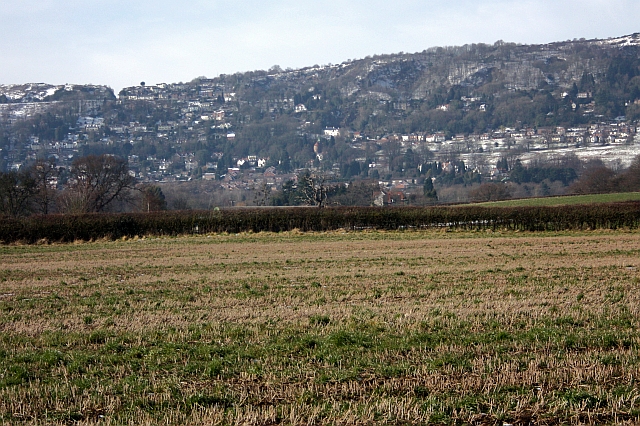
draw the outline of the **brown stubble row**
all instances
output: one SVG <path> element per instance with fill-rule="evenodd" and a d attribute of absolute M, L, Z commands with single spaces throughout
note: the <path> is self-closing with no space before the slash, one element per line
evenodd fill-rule
<path fill-rule="evenodd" d="M 311 331 L 319 340 L 344 330 L 380 330 L 380 336 L 435 332 L 464 324 L 468 333 L 489 333 L 496 323 L 502 332 L 513 334 L 547 327 L 550 321 L 570 318 L 587 330 L 600 318 L 611 318 L 621 313 L 633 323 L 624 330 L 638 344 L 637 323 L 640 313 L 640 233 L 607 232 L 566 235 L 395 233 L 304 235 L 260 235 L 218 236 L 34 247 L 5 247 L 0 260 L 0 303 L 5 308 L 0 330 L 7 336 L 18 336 L 10 353 L 32 350 L 46 333 L 68 334 L 69 352 L 81 345 L 99 352 L 101 343 L 83 342 L 82 337 L 98 329 L 114 336 L 127 333 L 132 345 L 143 342 L 148 333 L 174 330 L 164 335 L 166 341 L 235 344 L 222 330 L 232 324 L 244 330 L 240 339 L 248 345 L 258 345 L 288 330 L 307 332 L 316 317 L 327 322 Z M 148 380 L 147 400 L 160 404 L 175 398 L 166 383 L 176 384 L 184 395 L 196 395 L 221 385 L 234 398 L 231 405 L 194 406 L 189 409 L 167 409 L 160 417 L 169 424 L 267 424 L 274 422 L 297 424 L 427 422 L 444 407 L 456 406 L 444 421 L 494 422 L 501 418 L 521 421 L 591 423 L 632 419 L 628 407 L 638 407 L 639 392 L 610 393 L 617 386 L 634 385 L 640 373 L 638 364 L 626 362 L 638 356 L 635 347 L 586 347 L 560 353 L 556 342 L 511 342 L 506 354 L 496 350 L 497 343 L 413 345 L 407 351 L 383 350 L 365 354 L 368 363 L 353 379 L 321 379 L 324 371 L 339 372 L 329 361 L 294 355 L 284 361 L 281 352 L 258 359 L 261 372 L 246 371 L 229 377 L 186 378 L 173 371 L 166 374 L 144 367 L 136 373 Z M 62 413 L 71 406 L 90 414 L 79 421 L 89 424 L 116 420 L 125 424 L 155 424 L 159 416 L 140 409 L 118 417 L 127 406 L 126 393 L 78 391 L 71 400 L 47 400 L 59 387 L 74 388 L 72 382 L 53 385 L 32 381 L 0 390 L 0 412 L 20 414 L 26 423 L 46 422 L 41 406 Z M 609 400 L 607 407 L 568 407 L 555 393 L 578 388 L 596 398 Z M 134 372 L 125 365 L 111 371 L 113 383 L 121 383 Z M 482 409 L 458 404 L 463 396 L 484 395 Z M 385 376 L 370 365 L 405 366 L 404 373 Z M 466 360 L 467 364 L 427 364 L 442 355 Z M 512 402 L 501 400 L 497 389 L 518 388 Z M 70 377 L 61 364 L 52 373 L 57 377 Z M 605 356 L 619 362 L 598 363 Z M 193 337 L 193 325 L 200 327 L 198 336 Z"/>
<path fill-rule="evenodd" d="M 124 250 L 116 243 L 106 244 L 103 249 L 76 250 L 63 254 L 33 251 L 30 257 L 3 255 L 0 264 L 6 279 L 0 284 L 0 300 L 29 299 L 36 302 L 54 295 L 63 298 L 86 298 L 98 291 L 104 296 L 131 290 L 153 294 L 159 290 L 170 289 L 159 315 L 166 323 L 166 309 L 182 309 L 192 322 L 199 313 L 206 312 L 211 320 L 260 322 L 275 315 L 282 321 L 296 322 L 318 313 L 334 313 L 339 318 L 348 317 L 355 306 L 371 308 L 385 314 L 402 312 L 404 316 L 418 318 L 435 308 L 467 316 L 492 311 L 497 315 L 524 313 L 531 316 L 547 312 L 545 303 L 567 308 L 574 304 L 577 293 L 584 293 L 584 303 L 601 300 L 608 287 L 602 284 L 627 285 L 629 306 L 637 306 L 639 294 L 633 290 L 640 273 L 640 240 L 635 233 L 617 236 L 524 238 L 432 239 L 343 242 L 339 240 L 325 243 L 320 240 L 311 244 L 267 243 L 189 244 L 189 239 L 128 243 Z M 155 299 L 134 296 L 128 299 L 138 318 L 124 318 L 119 324 L 136 331 L 136 320 L 147 329 L 153 324 Z M 55 330 L 56 325 L 36 304 L 29 318 L 15 325 L 23 333 Z M 252 287 L 269 286 L 259 297 L 238 298 L 238 283 L 249 282 Z M 509 282 L 506 272 L 515 270 L 527 275 L 528 285 Z M 186 292 L 197 294 L 197 298 L 186 303 L 177 296 Z M 73 320 L 84 313 L 74 305 L 68 319 Z M 318 308 L 314 301 L 323 297 L 329 302 Z M 464 292 L 464 298 L 453 297 L 455 292 Z M 201 292 L 204 286 L 212 290 L 208 293 Z"/>

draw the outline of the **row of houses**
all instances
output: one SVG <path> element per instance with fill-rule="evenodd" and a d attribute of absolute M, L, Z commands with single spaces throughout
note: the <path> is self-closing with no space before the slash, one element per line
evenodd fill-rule
<path fill-rule="evenodd" d="M 385 136 L 377 140 L 383 143 L 387 141 L 400 141 L 405 143 L 416 142 L 443 142 L 447 140 L 460 141 L 482 141 L 512 139 L 517 141 L 535 137 L 552 138 L 556 137 L 573 138 L 584 138 L 592 142 L 614 142 L 640 133 L 640 126 L 614 121 L 607 123 L 596 124 L 589 126 L 572 128 L 558 127 L 548 127 L 517 129 L 506 128 L 487 132 L 480 134 L 458 134 L 447 137 L 444 132 L 428 132 L 405 134 L 394 134 Z M 325 136 L 330 132 L 340 134 L 340 129 L 329 128 L 325 130 Z M 362 139 L 361 133 L 353 133 L 353 140 Z"/>

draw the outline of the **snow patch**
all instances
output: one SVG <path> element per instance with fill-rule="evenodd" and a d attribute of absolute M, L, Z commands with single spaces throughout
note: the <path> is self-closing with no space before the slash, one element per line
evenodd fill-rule
<path fill-rule="evenodd" d="M 600 45 L 610 45 L 622 47 L 631 46 L 640 46 L 640 32 L 635 34 L 616 38 L 606 39 L 608 40 L 602 40 L 597 43 Z"/>

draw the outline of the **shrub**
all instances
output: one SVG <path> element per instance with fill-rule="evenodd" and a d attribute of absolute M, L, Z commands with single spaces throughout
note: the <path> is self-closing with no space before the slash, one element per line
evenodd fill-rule
<path fill-rule="evenodd" d="M 623 227 L 634 228 L 640 224 L 640 201 L 587 205 L 520 207 L 451 206 L 382 208 L 372 207 L 307 208 L 233 209 L 214 211 L 193 211 L 103 214 L 32 216 L 24 218 L 4 218 L 0 223 L 0 242 L 7 243 L 17 242 L 36 243 L 44 239 L 53 242 L 87 241 L 107 238 L 114 239 L 147 235 L 171 235 L 211 233 L 267 232 L 300 231 L 328 231 L 340 229 L 359 230 L 366 229 L 397 230 L 433 228 L 466 229 L 504 229 L 530 231 L 554 231 L 576 229 L 615 229 Z"/>

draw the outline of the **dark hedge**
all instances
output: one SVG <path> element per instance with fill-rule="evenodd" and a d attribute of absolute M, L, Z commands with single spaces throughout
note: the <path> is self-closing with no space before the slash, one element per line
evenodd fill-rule
<path fill-rule="evenodd" d="M 262 208 L 228 209 L 213 211 L 189 211 L 138 213 L 35 216 L 20 219 L 2 218 L 0 225 L 0 241 L 5 244 L 15 242 L 33 243 L 42 240 L 53 242 L 68 242 L 79 240 L 115 239 L 125 237 L 153 235 L 172 235 L 206 233 L 279 232 L 297 229 L 301 231 L 315 231 L 376 229 L 385 230 L 439 228 L 462 229 L 503 229 L 529 231 L 547 231 L 599 229 L 636 228 L 640 223 L 640 202 L 615 203 L 571 206 L 535 207 L 482 207 L 478 206 L 416 207 L 383 208 L 373 207 L 303 208 Z"/>

